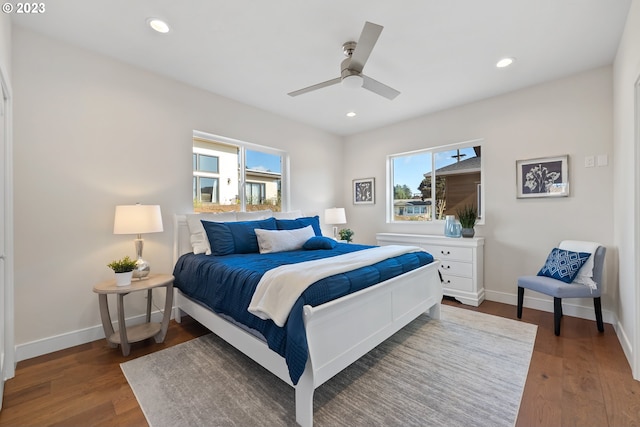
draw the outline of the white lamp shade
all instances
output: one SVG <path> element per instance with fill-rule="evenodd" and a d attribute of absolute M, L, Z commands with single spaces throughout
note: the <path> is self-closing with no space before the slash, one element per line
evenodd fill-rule
<path fill-rule="evenodd" d="M 344 224 L 347 222 L 346 219 L 345 208 L 328 208 L 330 209 L 325 209 L 324 218 L 326 224 Z"/>
<path fill-rule="evenodd" d="M 120 205 L 116 207 L 113 234 L 140 234 L 158 232 L 162 232 L 163 228 L 160 205 L 145 205 L 138 204 L 134 205 Z"/>

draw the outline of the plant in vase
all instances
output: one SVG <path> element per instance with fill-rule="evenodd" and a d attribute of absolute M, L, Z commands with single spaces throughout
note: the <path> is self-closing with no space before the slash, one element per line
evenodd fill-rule
<path fill-rule="evenodd" d="M 347 243 L 350 243 L 354 234 L 354 232 L 350 229 L 346 228 L 348 229 L 341 229 L 338 234 L 339 234 L 341 240 L 347 241 Z"/>
<path fill-rule="evenodd" d="M 115 274 L 117 286 L 125 286 L 131 284 L 133 272 L 137 265 L 137 260 L 132 260 L 128 255 L 120 259 L 110 262 L 107 266 L 113 270 Z"/>
<path fill-rule="evenodd" d="M 464 207 L 456 211 L 458 218 L 462 227 L 461 233 L 463 237 L 473 237 L 475 233 L 474 228 L 477 218 L 477 209 L 472 205 L 465 205 Z"/>

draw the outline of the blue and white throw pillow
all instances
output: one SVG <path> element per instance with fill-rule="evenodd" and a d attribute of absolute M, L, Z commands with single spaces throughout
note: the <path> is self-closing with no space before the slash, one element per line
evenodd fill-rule
<path fill-rule="evenodd" d="M 537 275 L 553 278 L 567 283 L 571 283 L 578 273 L 580 269 L 591 255 L 589 252 L 574 252 L 557 248 L 554 248 L 549 255 L 544 265 Z"/>

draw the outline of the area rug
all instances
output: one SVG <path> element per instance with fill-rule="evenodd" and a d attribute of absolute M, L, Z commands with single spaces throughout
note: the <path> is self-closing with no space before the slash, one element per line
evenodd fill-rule
<path fill-rule="evenodd" d="M 314 426 L 513 426 L 516 420 L 538 326 L 448 306 L 442 306 L 442 318 L 438 320 L 422 315 L 386 341 L 317 389 L 314 396 Z M 294 390 L 276 377 L 213 334 L 209 334 L 182 344 L 123 363 L 121 367 L 151 427 L 209 426 L 295 426 Z"/>

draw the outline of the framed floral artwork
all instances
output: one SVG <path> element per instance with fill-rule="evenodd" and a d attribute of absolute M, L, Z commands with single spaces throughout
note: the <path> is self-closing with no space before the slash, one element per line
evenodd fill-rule
<path fill-rule="evenodd" d="M 375 204 L 375 178 L 366 178 L 364 179 L 357 179 L 353 180 L 353 204 Z"/>
<path fill-rule="evenodd" d="M 517 189 L 517 198 L 523 198 L 548 197 L 565 197 L 569 195 L 568 154 L 563 156 L 551 157 L 516 161 Z"/>

